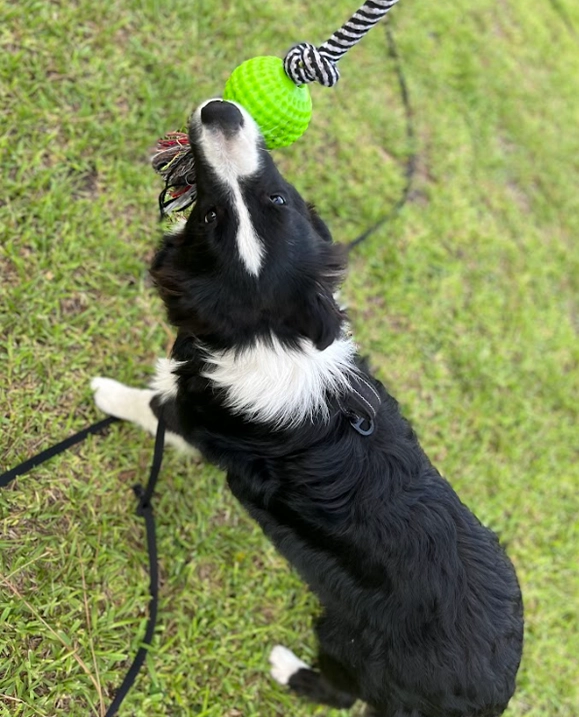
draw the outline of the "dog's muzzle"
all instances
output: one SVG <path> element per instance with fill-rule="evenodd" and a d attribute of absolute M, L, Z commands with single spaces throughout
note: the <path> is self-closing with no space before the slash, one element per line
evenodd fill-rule
<path fill-rule="evenodd" d="M 201 108 L 200 117 L 202 125 L 207 129 L 220 131 L 227 137 L 232 137 L 244 126 L 244 118 L 239 108 L 230 102 L 218 99 L 209 102 Z"/>
<path fill-rule="evenodd" d="M 257 172 L 260 166 L 260 152 L 264 142 L 255 122 L 247 111 L 236 103 L 216 98 L 208 101 L 199 107 L 192 119 L 192 143 L 197 149 L 200 156 L 196 159 L 203 162 L 212 169 L 220 180 L 231 187 L 237 186 L 238 181 Z"/>

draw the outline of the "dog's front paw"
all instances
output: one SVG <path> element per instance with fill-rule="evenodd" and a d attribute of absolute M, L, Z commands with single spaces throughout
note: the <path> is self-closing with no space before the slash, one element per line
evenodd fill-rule
<path fill-rule="evenodd" d="M 290 678 L 301 669 L 310 669 L 308 665 L 298 658 L 292 651 L 285 647 L 277 644 L 271 651 L 269 657 L 269 661 L 271 665 L 271 674 L 274 679 L 282 685 L 288 685 Z"/>
<path fill-rule="evenodd" d="M 123 384 L 112 379 L 101 377 L 94 377 L 91 382 L 91 389 L 93 390 L 95 403 L 100 410 L 107 414 L 123 419 L 127 419 L 127 399 L 131 389 Z"/>

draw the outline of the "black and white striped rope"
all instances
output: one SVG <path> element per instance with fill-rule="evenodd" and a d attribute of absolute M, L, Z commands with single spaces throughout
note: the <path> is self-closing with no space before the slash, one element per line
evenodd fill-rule
<path fill-rule="evenodd" d="M 324 43 L 318 48 L 311 44 L 304 42 L 293 47 L 287 54 L 284 60 L 284 68 L 287 75 L 298 86 L 316 81 L 325 86 L 331 87 L 336 84 L 340 76 L 337 63 L 349 49 L 362 39 L 371 28 L 375 26 L 399 0 L 367 0 L 352 17 Z"/>

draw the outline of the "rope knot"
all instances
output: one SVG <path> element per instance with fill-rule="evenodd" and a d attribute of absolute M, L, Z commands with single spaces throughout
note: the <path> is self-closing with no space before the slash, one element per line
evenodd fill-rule
<path fill-rule="evenodd" d="M 316 81 L 327 87 L 331 87 L 336 84 L 340 76 L 336 63 L 312 44 L 304 42 L 297 45 L 290 49 L 284 60 L 284 69 L 289 78 L 298 86 Z"/>

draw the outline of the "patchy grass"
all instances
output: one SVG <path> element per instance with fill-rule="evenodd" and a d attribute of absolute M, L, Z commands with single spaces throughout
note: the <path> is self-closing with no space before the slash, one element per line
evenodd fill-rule
<path fill-rule="evenodd" d="M 527 619 L 525 655 L 509 717 L 576 717 L 579 712 L 577 687 L 579 526 L 577 414 L 579 395 L 579 197 L 577 190 L 579 167 L 579 7 L 569 0 L 539 1 L 530 13 L 525 0 L 402 1 L 391 16 L 411 97 L 416 134 L 415 147 L 408 147 L 403 108 L 383 29 L 376 29 L 341 62 L 342 80 L 333 91 L 314 87 L 315 117 L 306 138 L 276 154 L 284 171 L 321 210 L 339 240 L 346 241 L 378 219 L 399 199 L 408 152 L 417 151 L 417 171 L 410 200 L 403 212 L 356 251 L 345 289 L 358 339 L 383 380 L 399 398 L 437 464 L 476 513 L 501 534 L 518 569 L 525 596 Z M 158 135 L 180 126 L 195 103 L 219 93 L 229 72 L 242 60 L 261 53 L 281 55 L 294 40 L 323 41 L 358 3 L 227 2 L 222 4 L 137 0 L 69 3 L 25 0 L 4 6 L 0 34 L 0 365 L 0 467 L 9 467 L 99 417 L 90 400 L 89 378 L 102 373 L 136 385 L 145 382 L 155 357 L 167 353 L 172 334 L 147 280 L 147 264 L 158 236 L 155 199 L 160 186 L 147 165 L 148 150 Z M 130 426 L 117 425 L 18 481 L 0 494 L 0 713 L 17 717 L 103 715 L 142 634 L 148 601 L 143 526 L 135 514 L 131 485 L 146 475 L 153 442 Z M 267 652 L 276 641 L 288 644 L 307 660 L 315 650 L 309 626 L 317 603 L 227 493 L 218 470 L 167 452 L 156 504 L 162 577 L 159 629 L 146 667 L 122 714 L 215 717 L 330 714 L 286 695 L 267 676 Z"/>

